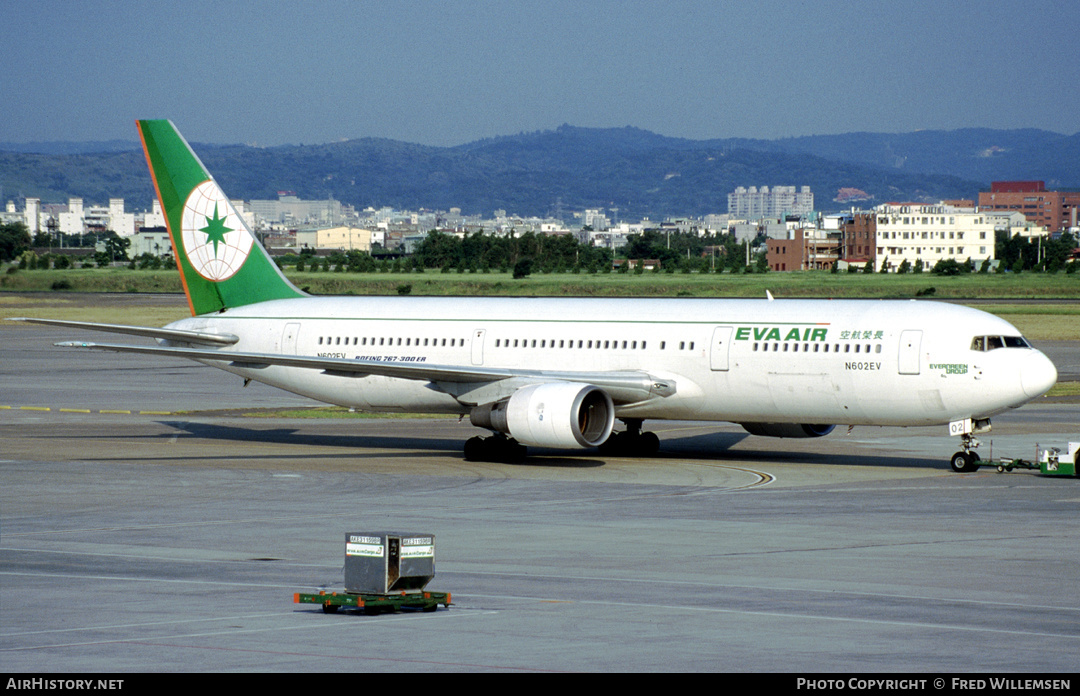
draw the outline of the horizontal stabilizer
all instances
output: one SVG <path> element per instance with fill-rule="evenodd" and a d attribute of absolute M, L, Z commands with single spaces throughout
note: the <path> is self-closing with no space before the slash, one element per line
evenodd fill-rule
<path fill-rule="evenodd" d="M 212 333 L 184 330 L 75 321 L 18 317 L 7 320 L 90 330 L 130 335 L 200 344 L 225 346 L 237 343 L 239 339 L 236 335 L 223 333 Z"/>

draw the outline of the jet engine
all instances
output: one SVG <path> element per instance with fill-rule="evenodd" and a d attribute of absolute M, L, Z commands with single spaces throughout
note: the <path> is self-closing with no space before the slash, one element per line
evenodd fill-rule
<path fill-rule="evenodd" d="M 834 430 L 835 425 L 774 423 L 741 423 L 742 427 L 751 434 L 761 436 L 788 438 L 813 438 L 825 436 Z"/>
<path fill-rule="evenodd" d="M 551 382 L 524 387 L 516 391 L 508 398 L 474 408 L 470 414 L 470 420 L 473 425 L 505 434 L 526 445 L 559 448 L 586 448 L 600 445 L 610 436 L 614 423 L 614 407 L 611 397 L 604 391 L 596 386 L 567 382 Z"/>

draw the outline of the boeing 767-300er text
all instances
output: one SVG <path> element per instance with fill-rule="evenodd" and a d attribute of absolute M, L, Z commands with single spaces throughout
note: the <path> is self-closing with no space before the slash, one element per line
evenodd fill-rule
<path fill-rule="evenodd" d="M 23 319 L 156 338 L 158 346 L 71 342 L 66 346 L 187 358 L 320 401 L 370 411 L 468 414 L 472 423 L 493 433 L 464 443 L 468 459 L 521 458 L 527 446 L 651 454 L 660 446 L 655 434 L 640 430 L 645 419 L 737 422 L 755 436 L 820 437 L 838 425 L 947 426 L 963 443 L 950 462 L 957 472 L 978 468 L 975 434 L 989 427 L 989 418 L 1044 394 L 1056 382 L 1056 367 L 1007 321 L 971 308 L 935 302 L 854 300 L 644 299 L 408 297 L 311 297 L 287 281 L 185 140 L 168 120 L 150 120 L 137 123 L 148 163 L 168 225 L 176 261 L 193 316 L 161 328 Z M 616 418 L 626 425 L 624 432 L 612 432 Z"/>

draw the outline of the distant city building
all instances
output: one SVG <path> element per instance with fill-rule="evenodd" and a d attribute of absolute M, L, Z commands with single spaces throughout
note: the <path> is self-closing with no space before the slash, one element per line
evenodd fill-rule
<path fill-rule="evenodd" d="M 894 270 L 906 260 L 912 265 L 920 259 L 928 270 L 941 260 L 952 259 L 962 262 L 970 258 L 976 264 L 986 259 L 995 260 L 995 226 L 997 219 L 980 212 L 971 212 L 945 205 L 890 203 L 877 206 L 870 216 L 874 235 L 873 240 L 875 256 L 871 255 L 868 260 L 883 259 L 887 256 L 889 269 Z"/>
<path fill-rule="evenodd" d="M 869 263 L 876 272 L 883 266 L 894 272 L 906 261 L 910 269 L 920 260 L 927 271 L 940 261 L 950 259 L 963 263 L 969 259 L 978 267 L 984 259 L 995 260 L 995 231 L 1004 228 L 1012 235 L 1031 226 L 1022 216 L 1014 214 L 989 214 L 975 211 L 970 206 L 930 205 L 915 203 L 890 203 L 877 206 L 873 211 L 853 211 L 837 216 L 827 216 L 820 219 L 816 227 L 801 227 L 790 230 L 782 237 L 768 239 L 767 258 L 770 268 L 778 271 L 827 269 L 838 260 L 841 267 L 851 265 L 862 267 Z"/>
<path fill-rule="evenodd" d="M 729 222 L 728 230 L 738 242 L 752 241 L 761 235 L 771 239 L 787 239 L 791 230 L 808 225 L 800 217 L 782 218 L 760 218 L 752 221 L 734 220 Z"/>
<path fill-rule="evenodd" d="M 767 261 L 771 270 L 778 271 L 813 270 L 828 270 L 840 257 L 843 244 L 842 236 L 839 231 L 816 228 L 797 228 L 790 231 L 785 239 L 767 239 Z"/>
<path fill-rule="evenodd" d="M 152 202 L 152 210 L 143 214 L 143 218 L 142 227 L 147 228 L 164 228 L 167 224 L 158 199 L 155 197 Z"/>
<path fill-rule="evenodd" d="M 610 219 L 603 214 L 603 209 L 587 209 L 582 215 L 582 227 L 588 227 L 595 231 L 606 231 L 611 225 Z"/>
<path fill-rule="evenodd" d="M 335 227 L 323 229 L 301 229 L 296 232 L 296 243 L 298 248 L 329 249 L 346 251 L 357 250 L 370 253 L 372 241 L 372 231 L 367 229 L 347 227 Z"/>
<path fill-rule="evenodd" d="M 157 256 L 172 255 L 171 239 L 167 230 L 164 225 L 158 227 L 143 227 L 131 237 L 131 244 L 127 252 L 130 258 L 135 258 L 145 253 Z"/>
<path fill-rule="evenodd" d="M 1027 238 L 1045 237 L 1049 235 L 1047 228 L 1027 219 L 1023 214 L 1017 211 L 979 211 L 986 216 L 993 223 L 995 232 L 1001 231 L 1007 232 L 1009 236 L 1021 236 Z"/>
<path fill-rule="evenodd" d="M 85 206 L 82 198 L 70 198 L 66 210 L 57 215 L 59 232 L 70 235 L 99 234 L 109 230 L 116 232 L 120 237 L 132 237 L 136 230 L 135 214 L 125 212 L 124 198 L 110 198 L 108 206 Z M 28 218 L 30 213 L 30 201 L 35 199 L 28 199 L 27 204 Z M 33 226 L 28 223 L 28 228 Z"/>
<path fill-rule="evenodd" d="M 725 233 L 729 231 L 729 222 L 736 218 L 729 214 L 708 214 L 702 220 L 703 226 L 706 232 L 715 233 Z"/>
<path fill-rule="evenodd" d="M 1078 227 L 1078 209 L 1080 209 L 1080 191 L 1046 191 L 1044 181 L 993 181 L 990 192 L 980 192 L 978 203 L 980 211 L 1017 211 L 1023 213 L 1027 219 L 1054 232 Z"/>
<path fill-rule="evenodd" d="M 731 217 L 753 220 L 764 218 L 780 218 L 788 216 L 810 216 L 814 209 L 814 198 L 809 186 L 803 186 L 797 191 L 795 186 L 776 186 L 771 189 L 767 186 L 746 188 L 740 186 L 732 193 L 728 194 L 728 213 Z"/>
<path fill-rule="evenodd" d="M 338 225 L 344 220 L 343 204 L 333 199 L 321 200 L 303 200 L 289 192 L 279 192 L 279 198 L 275 200 L 251 200 L 249 208 L 259 220 L 271 223 L 304 224 L 319 224 Z"/>
<path fill-rule="evenodd" d="M 864 265 L 875 260 L 876 217 L 875 213 L 861 212 L 855 212 L 842 218 L 839 227 L 841 234 L 841 247 L 840 251 L 842 259 L 850 264 Z"/>

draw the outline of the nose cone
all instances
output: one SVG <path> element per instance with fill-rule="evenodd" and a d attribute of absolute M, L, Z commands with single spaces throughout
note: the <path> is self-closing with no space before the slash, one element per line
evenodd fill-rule
<path fill-rule="evenodd" d="M 1023 359 L 1020 367 L 1022 388 L 1026 395 L 1031 398 L 1037 397 L 1047 392 L 1057 381 L 1057 371 L 1054 365 L 1042 352 L 1035 350 Z"/>

